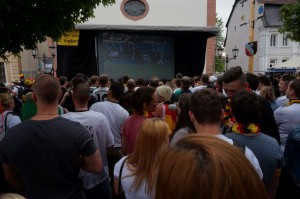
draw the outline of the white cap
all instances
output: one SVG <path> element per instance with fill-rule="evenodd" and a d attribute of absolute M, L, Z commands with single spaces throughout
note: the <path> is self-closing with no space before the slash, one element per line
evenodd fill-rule
<path fill-rule="evenodd" d="M 210 76 L 209 79 L 211 82 L 215 83 L 217 81 L 217 77 L 213 75 L 214 76 Z"/>

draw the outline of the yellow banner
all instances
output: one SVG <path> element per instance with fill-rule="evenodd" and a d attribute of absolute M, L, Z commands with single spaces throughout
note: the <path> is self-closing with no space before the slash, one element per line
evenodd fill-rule
<path fill-rule="evenodd" d="M 77 30 L 73 30 L 73 31 L 65 33 L 58 42 L 57 45 L 68 46 L 77 46 L 78 44 L 79 36 L 79 32 L 81 31 Z"/>

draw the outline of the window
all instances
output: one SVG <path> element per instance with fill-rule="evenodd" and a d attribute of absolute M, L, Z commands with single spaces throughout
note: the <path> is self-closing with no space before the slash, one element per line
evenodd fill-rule
<path fill-rule="evenodd" d="M 283 34 L 282 46 L 288 46 L 288 41 L 287 34 Z"/>
<path fill-rule="evenodd" d="M 288 58 L 284 58 L 283 60 L 282 58 L 282 63 L 283 63 L 289 60 Z"/>
<path fill-rule="evenodd" d="M 271 46 L 277 46 L 277 34 L 271 34 L 270 45 Z"/>
<path fill-rule="evenodd" d="M 0 82 L 4 83 L 5 82 L 6 82 L 5 74 L 5 70 L 4 63 L 2 62 L 0 62 Z"/>
<path fill-rule="evenodd" d="M 270 67 L 275 67 L 273 66 L 277 65 L 277 59 L 270 59 L 270 65 L 269 63 Z"/>

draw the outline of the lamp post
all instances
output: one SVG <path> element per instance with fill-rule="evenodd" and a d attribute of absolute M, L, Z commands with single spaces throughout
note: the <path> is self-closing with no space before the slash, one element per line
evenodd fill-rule
<path fill-rule="evenodd" d="M 52 58 L 52 66 L 50 71 L 43 71 L 44 72 L 52 74 L 50 73 L 52 73 L 54 69 L 53 68 L 53 61 L 55 57 L 55 51 L 56 47 L 53 45 L 54 46 L 49 46 L 50 51 L 51 55 L 51 57 L 47 57 L 44 52 L 42 56 L 39 56 L 38 49 L 38 48 L 33 49 L 32 51 L 32 55 L 35 60 L 37 58 L 40 64 L 40 61 L 42 61 L 44 68 L 44 70 L 46 69 L 46 65 L 47 59 Z"/>
<path fill-rule="evenodd" d="M 225 50 L 221 47 L 220 47 L 217 49 L 218 55 L 219 58 L 224 60 L 226 64 L 225 69 L 226 72 L 228 68 L 228 62 L 234 59 L 236 59 L 236 58 L 238 55 L 239 49 L 236 48 L 236 45 L 234 49 L 232 49 L 232 57 L 228 57 L 228 54 L 226 54 L 225 58 L 223 55 L 223 50 Z"/>

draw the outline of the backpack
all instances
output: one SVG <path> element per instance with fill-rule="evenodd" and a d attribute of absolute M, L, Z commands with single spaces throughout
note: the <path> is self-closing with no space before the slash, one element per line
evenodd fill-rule
<path fill-rule="evenodd" d="M 14 87 L 17 88 L 18 93 L 17 94 L 17 98 L 18 96 L 19 100 L 23 101 L 22 94 L 24 90 L 25 89 L 21 86 L 19 85 Z"/>

